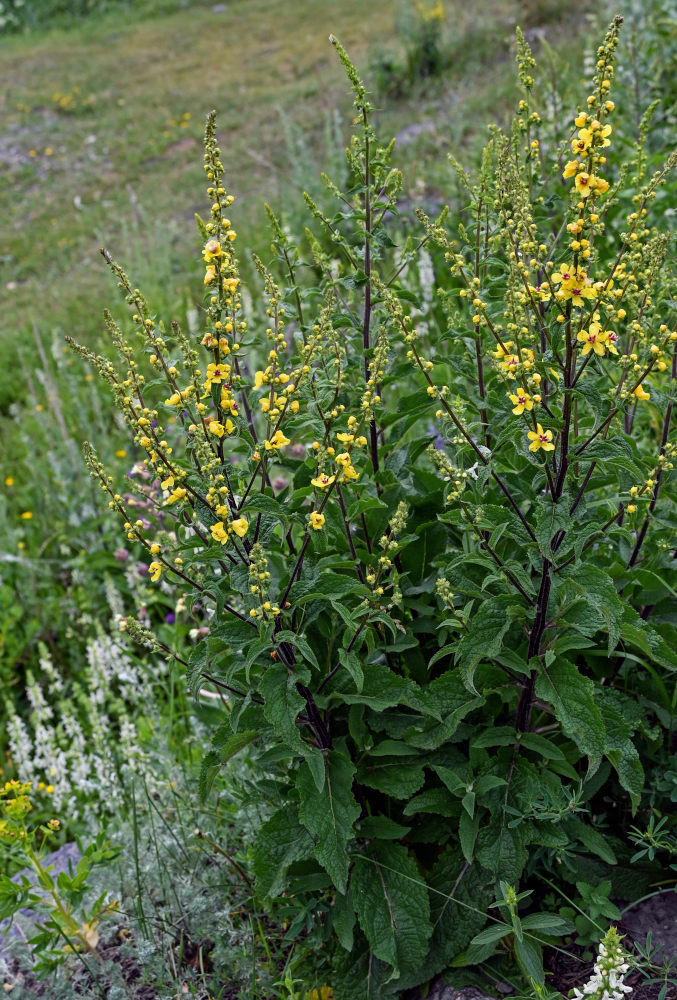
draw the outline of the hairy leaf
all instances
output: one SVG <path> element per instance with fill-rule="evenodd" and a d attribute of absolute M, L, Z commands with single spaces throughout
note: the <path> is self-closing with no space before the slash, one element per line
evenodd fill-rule
<path fill-rule="evenodd" d="M 601 713 L 595 702 L 595 686 L 591 680 L 582 676 L 576 667 L 569 661 L 560 658 L 548 668 L 543 667 L 536 681 L 535 692 L 536 696 L 552 705 L 565 734 L 573 740 L 581 752 L 589 757 L 588 776 L 592 775 L 598 768 L 604 752 L 605 742 L 605 730 Z"/>
<path fill-rule="evenodd" d="M 355 768 L 352 763 L 336 751 L 330 751 L 325 758 L 325 782 L 323 790 L 319 792 L 307 762 L 302 763 L 298 771 L 297 786 L 301 801 L 299 817 L 308 830 L 317 838 L 313 854 L 330 876 L 339 892 L 345 893 L 348 879 L 348 860 L 347 846 L 353 836 L 353 826 L 361 811 L 352 793 L 352 785 Z"/>
<path fill-rule="evenodd" d="M 358 920 L 375 956 L 392 966 L 394 979 L 402 972 L 414 971 L 426 956 L 428 940 L 432 932 L 428 892 L 415 863 L 404 846 L 390 842 L 377 842 L 367 855 L 356 857 L 351 883 Z"/>
<path fill-rule="evenodd" d="M 254 852 L 253 866 L 259 892 L 265 896 L 277 896 L 283 891 L 287 869 L 295 862 L 310 856 L 313 850 L 313 841 L 307 829 L 299 823 L 295 808 L 290 805 L 279 810 L 263 825 L 257 837 Z"/>

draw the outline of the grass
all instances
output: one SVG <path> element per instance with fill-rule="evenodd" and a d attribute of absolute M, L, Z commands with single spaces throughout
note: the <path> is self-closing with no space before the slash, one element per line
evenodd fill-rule
<path fill-rule="evenodd" d="M 263 203 L 290 204 L 290 178 L 310 170 L 299 158 L 321 145 L 334 108 L 338 110 L 338 131 L 345 133 L 351 109 L 343 75 L 326 36 L 334 31 L 363 69 L 378 50 L 396 47 L 397 0 L 370 5 L 354 0 L 331 5 L 327 0 L 304 0 L 301 21 L 290 6 L 271 0 L 233 0 L 224 12 L 214 13 L 209 4 L 166 12 L 166 4 L 150 3 L 33 34 L 7 38 L 0 49 L 0 70 L 6 83 L 0 99 L 0 161 L 6 174 L 0 197 L 6 235 L 0 261 L 0 285 L 7 292 L 0 328 L 0 368 L 12 368 L 17 334 L 37 320 L 42 327 L 58 327 L 90 342 L 95 340 L 101 305 L 112 298 L 97 251 L 104 244 L 152 287 L 169 284 L 181 296 L 195 265 L 186 263 L 194 246 L 193 213 L 203 209 L 200 146 L 204 113 L 215 106 L 231 190 L 238 196 L 232 213 L 249 246 L 262 244 Z M 524 12 L 515 0 L 494 0 L 472 17 L 459 0 L 447 2 L 448 28 L 453 30 L 456 58 L 446 78 L 435 82 L 425 94 L 394 103 L 382 119 L 386 134 L 424 118 L 427 128 L 403 150 L 403 166 L 413 168 L 407 181 L 413 192 L 423 198 L 421 163 L 450 143 L 455 147 L 470 133 L 479 135 L 512 90 L 512 72 L 503 42 Z M 14 381 L 0 374 L 0 411 L 17 395 Z M 439 172 L 432 183 L 443 200 L 442 181 Z"/>

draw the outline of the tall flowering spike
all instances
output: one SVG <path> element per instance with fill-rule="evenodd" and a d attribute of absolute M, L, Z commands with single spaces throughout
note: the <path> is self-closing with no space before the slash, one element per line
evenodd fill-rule
<path fill-rule="evenodd" d="M 573 1000 L 623 1000 L 624 995 L 632 991 L 632 987 L 624 984 L 624 976 L 629 968 L 626 955 L 621 946 L 621 938 L 616 927 L 612 925 L 600 943 L 597 959 L 591 978 L 581 989 L 573 988 Z"/>

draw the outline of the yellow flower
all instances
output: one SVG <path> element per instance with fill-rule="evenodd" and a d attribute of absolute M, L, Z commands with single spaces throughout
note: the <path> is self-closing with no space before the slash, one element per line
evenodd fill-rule
<path fill-rule="evenodd" d="M 514 415 L 521 415 L 525 409 L 530 412 L 533 408 L 533 400 L 527 393 L 522 390 L 518 390 L 517 394 L 509 394 L 509 397 L 514 407 L 512 411 Z"/>
<path fill-rule="evenodd" d="M 632 395 L 634 395 L 638 401 L 645 401 L 650 399 L 650 393 L 646 392 L 642 385 L 638 385 L 633 391 Z"/>
<path fill-rule="evenodd" d="M 335 475 L 327 476 L 326 474 L 322 474 L 317 477 L 311 480 L 312 485 L 316 487 L 321 489 L 325 489 L 329 487 L 335 480 Z"/>
<path fill-rule="evenodd" d="M 594 176 L 596 177 L 591 177 L 591 185 L 596 193 L 603 194 L 609 189 L 609 183 L 603 178 Z"/>
<path fill-rule="evenodd" d="M 605 124 L 602 128 L 598 130 L 597 135 L 603 140 L 599 143 L 603 148 L 610 146 L 610 141 L 607 137 L 612 133 L 612 126 L 609 124 Z"/>
<path fill-rule="evenodd" d="M 359 476 L 358 471 L 352 466 L 353 465 L 349 463 L 343 466 L 341 470 L 341 480 L 356 480 Z"/>
<path fill-rule="evenodd" d="M 582 112 L 575 118 L 574 122 L 577 127 L 581 128 L 585 127 L 588 120 L 588 115 L 586 112 Z"/>
<path fill-rule="evenodd" d="M 14 485 L 14 478 L 11 476 L 7 476 L 4 482 L 5 486 L 10 487 Z"/>
<path fill-rule="evenodd" d="M 588 197 L 594 188 L 594 183 L 596 179 L 593 175 L 583 172 L 576 174 L 575 181 L 575 187 L 580 197 L 584 199 Z"/>
<path fill-rule="evenodd" d="M 578 138 L 572 141 L 572 149 L 575 155 L 585 157 L 590 146 L 591 145 L 592 137 L 588 129 L 581 129 L 578 134 Z"/>
<path fill-rule="evenodd" d="M 214 540 L 221 543 L 222 545 L 226 543 L 228 539 L 228 533 L 224 526 L 223 522 L 220 521 L 211 526 L 211 534 Z"/>
<path fill-rule="evenodd" d="M 599 356 L 604 356 L 606 351 L 608 335 L 606 331 L 602 331 L 598 323 L 592 322 L 589 327 L 589 330 L 582 329 L 577 336 L 577 340 L 584 344 L 581 352 L 584 357 L 592 351 Z"/>
<path fill-rule="evenodd" d="M 562 177 L 565 179 L 575 176 L 578 171 L 579 167 L 579 160 L 572 160 L 567 163 L 563 172 Z"/>
<path fill-rule="evenodd" d="M 118 458 L 125 458 L 127 454 L 126 450 L 122 449 L 120 449 L 115 452 L 115 456 Z"/>
<path fill-rule="evenodd" d="M 151 577 L 151 582 L 156 582 L 159 578 L 162 572 L 162 564 L 155 560 L 150 563 L 149 570 Z"/>
<path fill-rule="evenodd" d="M 305 1000 L 333 1000 L 333 992 L 332 987 L 324 986 L 319 989 L 321 990 L 314 989 L 307 993 Z"/>
<path fill-rule="evenodd" d="M 215 279 L 216 273 L 215 266 L 211 265 L 206 268 L 204 280 L 204 285 L 208 285 L 212 283 Z"/>
<path fill-rule="evenodd" d="M 155 556 L 159 554 L 161 550 L 161 546 L 158 543 L 154 543 L 150 545 L 150 551 L 153 556 Z"/>
<path fill-rule="evenodd" d="M 218 240 L 211 238 L 206 244 L 203 250 L 203 257 L 205 262 L 209 263 L 213 260 L 221 257 L 223 252 L 219 243 Z"/>
<path fill-rule="evenodd" d="M 170 496 L 167 499 L 166 504 L 172 504 L 182 499 L 186 496 L 186 489 L 179 487 L 171 490 Z"/>
<path fill-rule="evenodd" d="M 313 529 L 317 531 L 322 529 L 325 523 L 325 515 L 316 511 L 312 511 L 309 516 L 310 525 Z"/>
<path fill-rule="evenodd" d="M 243 517 L 233 520 L 230 525 L 231 530 L 235 532 L 241 539 L 247 533 L 249 525 L 247 520 Z"/>
<path fill-rule="evenodd" d="M 272 450 L 276 450 L 289 444 L 290 440 L 279 430 L 277 430 L 270 440 L 265 440 L 264 444 L 267 451 Z"/>
<path fill-rule="evenodd" d="M 540 449 L 546 451 L 550 451 L 554 450 L 554 445 L 552 442 L 552 433 L 550 430 L 544 431 L 540 423 L 537 423 L 537 431 L 532 431 L 528 432 L 528 439 L 532 442 L 529 446 L 529 450 L 534 452 Z"/>
<path fill-rule="evenodd" d="M 29 520 L 33 518 L 33 514 L 32 511 L 26 511 L 21 514 L 21 518 L 25 520 Z"/>
<path fill-rule="evenodd" d="M 211 420 L 208 426 L 208 429 L 210 433 L 217 436 L 221 438 L 225 435 L 225 427 L 221 423 L 216 420 Z"/>
<path fill-rule="evenodd" d="M 343 444 L 347 444 L 351 443 L 354 439 L 354 435 L 347 433 L 337 433 L 337 440 Z"/>
<path fill-rule="evenodd" d="M 206 383 L 212 384 L 220 384 L 222 380 L 230 375 L 230 366 L 226 365 L 212 363 L 208 365 L 206 373 Z"/>

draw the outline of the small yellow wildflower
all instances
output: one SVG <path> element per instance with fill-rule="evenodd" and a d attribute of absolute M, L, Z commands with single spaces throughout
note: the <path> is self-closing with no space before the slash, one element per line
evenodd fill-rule
<path fill-rule="evenodd" d="M 265 440 L 264 444 L 267 451 L 279 449 L 289 444 L 290 440 L 279 430 L 277 430 L 270 440 Z"/>
<path fill-rule="evenodd" d="M 11 476 L 7 476 L 4 482 L 5 486 L 10 487 L 14 485 L 14 478 Z"/>
<path fill-rule="evenodd" d="M 159 578 L 162 572 L 162 564 L 158 561 L 155 560 L 150 563 L 149 570 L 151 577 L 151 581 L 156 582 Z"/>
<path fill-rule="evenodd" d="M 220 521 L 211 526 L 211 534 L 214 540 L 221 543 L 223 546 L 228 540 L 228 533 L 222 521 Z"/>
<path fill-rule="evenodd" d="M 204 261 L 209 264 L 212 260 L 220 258 L 223 252 L 219 241 L 215 239 L 210 239 L 205 245 L 203 252 Z"/>
<path fill-rule="evenodd" d="M 316 511 L 312 511 L 309 516 L 310 525 L 313 529 L 317 531 L 322 529 L 325 523 L 325 515 Z"/>
<path fill-rule="evenodd" d="M 225 428 L 223 424 L 216 420 L 211 420 L 208 425 L 208 429 L 210 433 L 221 438 L 225 435 Z"/>
<path fill-rule="evenodd" d="M 186 497 L 186 490 L 180 486 L 176 488 L 171 490 L 170 495 L 167 499 L 166 504 L 172 504 Z"/>
<path fill-rule="evenodd" d="M 21 518 L 25 520 L 29 520 L 33 518 L 33 514 L 32 511 L 26 511 L 21 514 Z"/>
<path fill-rule="evenodd" d="M 538 423 L 536 432 L 530 431 L 527 436 L 531 442 L 529 446 L 529 450 L 534 452 L 540 449 L 546 451 L 550 451 L 554 450 L 554 445 L 552 442 L 552 431 L 548 430 L 544 431 L 540 423 Z"/>
<path fill-rule="evenodd" d="M 325 474 L 322 474 L 317 477 L 311 480 L 312 485 L 316 487 L 322 489 L 326 489 L 336 480 L 334 475 L 329 476 Z"/>
<path fill-rule="evenodd" d="M 638 401 L 645 401 L 650 399 L 650 393 L 646 392 L 642 385 L 638 385 L 633 391 L 632 396 L 633 394 Z"/>
<path fill-rule="evenodd" d="M 235 532 L 241 539 L 247 533 L 249 525 L 247 520 L 243 517 L 233 520 L 230 525 L 231 530 Z"/>
<path fill-rule="evenodd" d="M 588 330 L 583 329 L 578 333 L 577 338 L 583 345 L 581 353 L 584 357 L 592 351 L 599 356 L 604 356 L 608 345 L 608 335 L 606 331 L 603 331 L 598 323 L 591 322 Z"/>
<path fill-rule="evenodd" d="M 522 390 L 518 390 L 516 394 L 509 394 L 509 397 L 514 407 L 512 411 L 514 415 L 521 415 L 525 409 L 530 412 L 533 408 L 533 400 L 527 393 Z"/>

